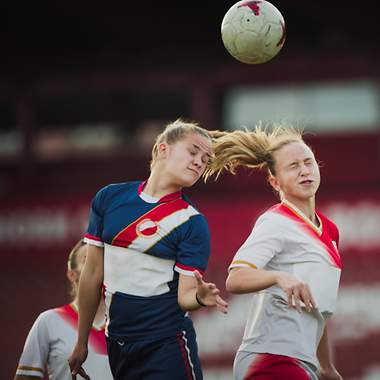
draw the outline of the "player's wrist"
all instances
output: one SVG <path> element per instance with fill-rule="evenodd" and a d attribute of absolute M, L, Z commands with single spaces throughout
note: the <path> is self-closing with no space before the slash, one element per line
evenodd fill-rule
<path fill-rule="evenodd" d="M 87 348 L 88 346 L 88 338 L 85 334 L 84 336 L 79 335 L 76 343 L 76 346 L 82 348 Z"/>
<path fill-rule="evenodd" d="M 207 307 L 207 306 L 199 297 L 199 295 L 197 291 L 195 293 L 195 298 L 198 305 L 202 307 Z"/>
<path fill-rule="evenodd" d="M 320 363 L 321 368 L 320 369 L 321 372 L 324 373 L 328 373 L 336 371 L 334 364 L 329 361 L 327 362 Z"/>
<path fill-rule="evenodd" d="M 279 285 L 284 275 L 284 272 L 278 271 L 275 271 L 271 272 L 271 273 L 273 277 L 272 281 L 273 283 L 273 285 Z"/>

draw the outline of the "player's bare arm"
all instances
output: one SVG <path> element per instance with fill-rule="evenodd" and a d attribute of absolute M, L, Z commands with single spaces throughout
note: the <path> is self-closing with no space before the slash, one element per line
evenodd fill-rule
<path fill-rule="evenodd" d="M 328 324 L 326 324 L 324 330 L 323 334 L 318 347 L 317 351 L 317 355 L 321 368 L 320 373 L 321 379 L 326 380 L 343 380 L 343 377 L 339 374 L 334 365 L 332 359 L 332 355 L 328 337 Z"/>
<path fill-rule="evenodd" d="M 227 313 L 228 304 L 220 296 L 220 291 L 213 282 L 205 282 L 199 272 L 195 271 L 193 276 L 184 275 L 180 274 L 178 292 L 178 303 L 183 310 L 189 311 L 198 309 L 203 306 L 216 306 L 218 310 L 224 313 Z"/>
<path fill-rule="evenodd" d="M 301 313 L 301 301 L 304 303 L 308 311 L 316 307 L 315 302 L 308 285 L 304 282 L 293 276 L 285 272 L 275 271 L 269 271 L 245 267 L 243 268 L 232 268 L 226 281 L 226 287 L 229 292 L 236 294 L 240 294 L 256 292 L 277 284 L 286 294 L 289 308 L 295 307 Z"/>
<path fill-rule="evenodd" d="M 226 288 L 230 293 L 237 294 L 242 294 L 254 292 L 262 290 L 276 284 L 276 273 L 252 268 L 245 267 L 243 268 L 232 268 L 230 271 L 226 281 Z"/>
<path fill-rule="evenodd" d="M 78 334 L 78 339 L 73 351 L 69 359 L 69 363 L 74 379 L 78 373 L 86 379 L 90 379 L 89 378 L 81 366 L 86 359 L 88 351 L 87 347 L 89 334 L 100 301 L 101 293 L 101 288 L 103 280 L 104 263 L 103 265 L 104 255 L 103 248 L 97 247 L 92 245 L 88 245 L 86 261 L 81 275 L 79 289 L 79 311 Z"/>

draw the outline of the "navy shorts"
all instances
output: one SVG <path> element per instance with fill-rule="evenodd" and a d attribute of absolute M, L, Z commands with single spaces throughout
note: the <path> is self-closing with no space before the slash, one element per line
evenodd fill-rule
<path fill-rule="evenodd" d="M 195 330 L 183 331 L 174 336 L 157 339 L 147 339 L 135 341 L 120 341 L 107 338 L 107 346 L 110 365 L 114 380 L 201 380 L 203 379 L 196 341 Z"/>

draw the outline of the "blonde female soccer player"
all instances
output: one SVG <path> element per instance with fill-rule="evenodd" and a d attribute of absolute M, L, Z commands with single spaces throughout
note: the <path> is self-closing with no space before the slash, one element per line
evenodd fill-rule
<path fill-rule="evenodd" d="M 71 284 L 71 294 L 74 299 L 71 303 L 58 308 L 48 310 L 40 314 L 34 323 L 27 338 L 16 373 L 15 380 L 29 380 L 43 378 L 46 371 L 50 379 L 67 380 L 72 380 L 70 368 L 68 364 L 68 358 L 76 341 L 78 317 L 78 289 L 79 279 L 86 255 L 86 244 L 81 240 L 73 248 L 68 258 L 67 277 Z M 105 323 L 105 305 L 102 298 L 97 307 L 94 320 L 89 333 L 89 356 L 85 368 L 92 380 L 111 380 L 112 376 L 108 361 L 104 331 Z"/>
<path fill-rule="evenodd" d="M 202 175 L 213 155 L 209 133 L 195 124 L 178 120 L 167 126 L 157 139 L 152 151 L 151 173 L 147 180 L 109 185 L 99 191 L 92 202 L 88 231 L 85 239 L 88 244 L 88 255 L 80 283 L 78 340 L 70 360 L 73 375 L 84 372 L 80 365 L 86 360 L 88 335 L 99 298 L 99 289 L 104 282 L 107 311 L 107 345 L 112 372 L 115 379 L 124 380 L 163 380 L 202 379 L 202 375 L 193 325 L 188 312 L 204 306 L 216 306 L 223 312 L 227 312 L 227 304 L 221 298 L 215 284 L 203 282 L 202 274 L 206 269 L 210 251 L 208 226 L 205 218 L 191 203 L 181 190 L 193 185 Z"/>
<path fill-rule="evenodd" d="M 258 218 L 251 234 L 235 255 L 229 269 L 229 273 L 226 283 L 227 290 L 235 294 L 253 293 L 253 303 L 249 313 L 242 343 L 236 355 L 234 366 L 234 379 L 276 380 L 296 380 L 317 379 L 318 366 L 323 379 L 343 380 L 332 363 L 328 341 L 327 320 L 334 311 L 341 271 L 341 261 L 338 249 L 339 234 L 336 225 L 315 208 L 315 196 L 320 184 L 320 171 L 312 150 L 304 142 L 300 133 L 295 130 L 279 126 L 271 132 L 259 127 L 254 131 L 237 131 L 218 134 L 214 144 L 216 158 L 206 171 L 205 176 L 218 175 L 224 170 L 234 173 L 237 166 L 245 166 L 252 169 L 267 168 L 269 184 L 279 195 L 281 202 L 273 206 Z"/>

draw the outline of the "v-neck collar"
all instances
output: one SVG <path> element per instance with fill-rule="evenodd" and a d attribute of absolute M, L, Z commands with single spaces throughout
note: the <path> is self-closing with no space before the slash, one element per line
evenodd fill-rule
<path fill-rule="evenodd" d="M 170 194 L 168 194 L 162 197 L 157 200 L 157 203 L 163 202 L 167 202 L 172 201 L 178 199 L 182 197 L 182 192 L 181 190 Z M 142 193 L 147 182 L 147 181 L 148 180 L 142 181 L 138 187 L 138 194 L 144 201 L 144 195 L 149 195 L 144 193 L 143 197 L 142 194 Z M 150 197 L 153 198 L 155 197 Z"/>
<path fill-rule="evenodd" d="M 322 221 L 316 211 L 315 213 L 317 220 L 318 218 L 319 226 L 318 226 L 314 223 L 307 217 L 305 213 L 304 213 L 299 209 L 292 203 L 285 199 L 281 202 L 281 203 L 290 210 L 299 218 L 306 223 L 320 236 L 322 235 L 323 230 L 323 226 Z"/>

